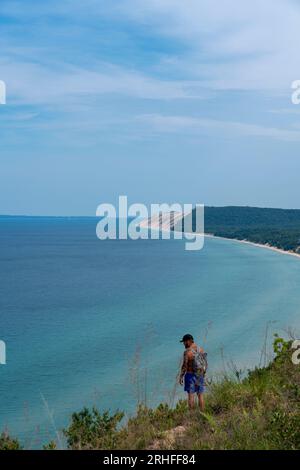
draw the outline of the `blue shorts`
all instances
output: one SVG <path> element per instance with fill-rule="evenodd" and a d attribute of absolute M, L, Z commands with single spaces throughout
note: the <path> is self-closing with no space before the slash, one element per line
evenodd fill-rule
<path fill-rule="evenodd" d="M 204 387 L 205 389 L 204 380 L 204 376 L 199 376 L 194 373 L 187 373 L 185 374 L 184 383 L 184 391 L 188 393 L 195 393 L 200 394 L 204 393 Z"/>

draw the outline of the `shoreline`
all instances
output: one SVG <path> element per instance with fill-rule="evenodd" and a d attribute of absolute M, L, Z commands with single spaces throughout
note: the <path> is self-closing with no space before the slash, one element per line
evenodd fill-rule
<path fill-rule="evenodd" d="M 213 235 L 214 234 L 205 233 L 204 236 L 208 238 L 214 238 L 226 240 L 230 241 L 234 241 L 236 242 L 254 246 L 259 248 L 268 249 L 274 252 L 295 257 L 300 259 L 300 254 L 296 253 L 296 252 L 284 250 L 267 244 L 262 244 L 254 242 L 244 239 L 242 240 L 234 238 L 225 237 Z"/>

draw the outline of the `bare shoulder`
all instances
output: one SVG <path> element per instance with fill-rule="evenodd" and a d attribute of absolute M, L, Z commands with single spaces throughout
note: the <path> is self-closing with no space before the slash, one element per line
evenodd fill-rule
<path fill-rule="evenodd" d="M 191 349 L 186 349 L 184 352 L 184 354 L 185 358 L 189 359 L 193 358 L 193 353 Z"/>
<path fill-rule="evenodd" d="M 195 343 L 194 342 L 193 349 L 194 349 L 201 352 L 202 353 L 204 353 L 204 349 L 200 346 L 199 346 Z"/>

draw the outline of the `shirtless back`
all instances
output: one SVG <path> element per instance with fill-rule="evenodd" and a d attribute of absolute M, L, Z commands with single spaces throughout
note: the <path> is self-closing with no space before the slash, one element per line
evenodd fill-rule
<path fill-rule="evenodd" d="M 181 341 L 184 345 L 185 349 L 183 356 L 183 360 L 180 375 L 179 381 L 182 386 L 184 383 L 184 389 L 188 394 L 188 402 L 189 408 L 194 408 L 194 397 L 196 393 L 198 397 L 199 405 L 202 412 L 204 409 L 204 400 L 203 395 L 205 386 L 204 381 L 204 375 L 200 375 L 200 376 L 195 373 L 194 366 L 195 354 L 197 351 L 204 352 L 202 348 L 198 348 L 197 344 L 195 343 L 193 337 L 189 334 L 185 334 Z"/>

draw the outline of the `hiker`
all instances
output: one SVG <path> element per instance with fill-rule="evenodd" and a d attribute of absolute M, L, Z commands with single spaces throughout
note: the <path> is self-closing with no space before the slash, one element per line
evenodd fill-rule
<path fill-rule="evenodd" d="M 185 334 L 180 342 L 184 344 L 185 349 L 183 357 L 183 361 L 181 369 L 179 381 L 180 385 L 184 385 L 184 389 L 188 394 L 188 403 L 189 409 L 193 408 L 195 403 L 194 398 L 196 393 L 198 397 L 199 406 L 201 411 L 204 411 L 204 378 L 207 367 L 207 363 L 206 354 L 202 348 L 198 348 L 191 334 Z"/>

